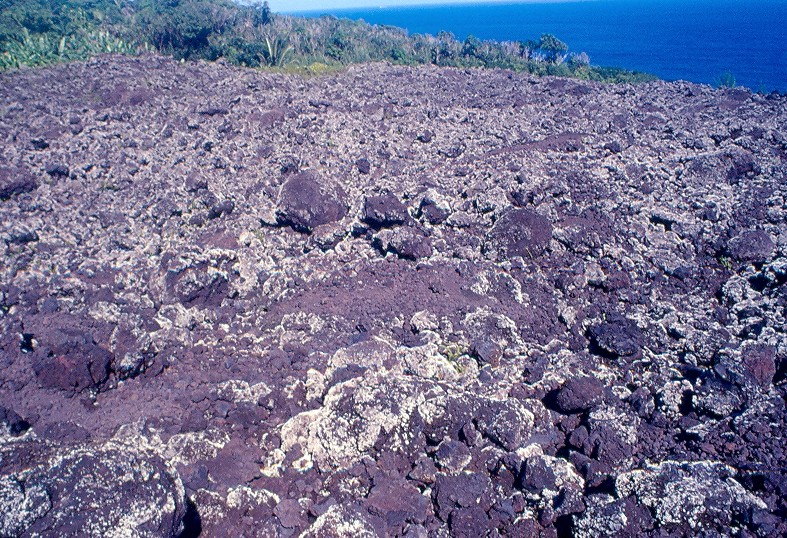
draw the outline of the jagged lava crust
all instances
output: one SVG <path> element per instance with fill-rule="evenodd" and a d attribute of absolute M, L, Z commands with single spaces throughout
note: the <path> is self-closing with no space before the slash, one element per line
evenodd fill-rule
<path fill-rule="evenodd" d="M 0 535 L 5 536 L 484 536 L 776 536 L 786 534 L 785 379 L 787 367 L 787 98 L 682 83 L 611 85 L 492 71 L 362 65 L 334 75 L 308 78 L 148 56 L 134 58 L 106 56 L 83 63 L 0 74 L 0 238 Z"/>

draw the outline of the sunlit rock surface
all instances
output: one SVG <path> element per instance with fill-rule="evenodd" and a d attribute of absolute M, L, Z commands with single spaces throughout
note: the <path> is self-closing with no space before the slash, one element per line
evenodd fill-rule
<path fill-rule="evenodd" d="M 778 536 L 786 533 L 785 376 L 787 369 L 787 98 L 679 83 L 618 86 L 490 71 L 367 65 L 326 77 L 307 78 L 152 57 L 102 57 L 86 63 L 0 74 L 0 367 L 0 536 L 512 536 Z"/>

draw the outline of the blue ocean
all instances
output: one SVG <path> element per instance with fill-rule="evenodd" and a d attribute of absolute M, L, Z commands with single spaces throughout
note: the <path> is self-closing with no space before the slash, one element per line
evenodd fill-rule
<path fill-rule="evenodd" d="M 469 35 L 483 39 L 506 40 L 536 39 L 543 33 L 552 33 L 568 44 L 573 52 L 586 52 L 594 65 L 619 67 L 651 73 L 667 80 L 687 80 L 700 83 L 715 84 L 726 74 L 732 74 L 738 84 L 756 91 L 787 91 L 787 0 L 589 0 L 569 2 L 451 5 L 392 8 L 376 8 L 307 12 L 308 17 L 328 13 L 341 17 L 364 20 L 370 23 L 404 27 L 411 33 L 437 33 L 443 29 L 462 39 Z"/>

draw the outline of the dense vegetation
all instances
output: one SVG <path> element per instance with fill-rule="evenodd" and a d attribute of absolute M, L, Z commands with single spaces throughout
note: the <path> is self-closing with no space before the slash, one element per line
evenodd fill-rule
<path fill-rule="evenodd" d="M 470 35 L 462 41 L 446 31 L 436 35 L 411 35 L 402 29 L 333 17 L 307 18 L 272 14 L 267 2 L 243 5 L 227 0 L 0 0 L 0 69 L 45 65 L 58 62 L 85 59 L 96 54 L 113 52 L 131 54 L 155 50 L 182 59 L 226 60 L 234 64 L 255 67 L 265 66 L 317 72 L 365 61 L 386 61 L 406 65 L 428 64 L 463 67 L 500 67 L 542 75 L 547 74 L 610 81 L 649 81 L 652 76 L 617 69 L 592 66 L 586 53 L 569 53 L 567 45 L 554 36 L 544 35 L 538 41 L 515 42 L 482 41 Z"/>

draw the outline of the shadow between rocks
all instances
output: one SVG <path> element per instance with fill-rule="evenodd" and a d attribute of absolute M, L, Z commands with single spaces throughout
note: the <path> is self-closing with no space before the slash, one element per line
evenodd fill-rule
<path fill-rule="evenodd" d="M 187 498 L 186 511 L 183 520 L 184 527 L 183 531 L 179 534 L 178 538 L 198 538 L 202 532 L 202 524 L 200 516 L 196 506 L 192 500 Z"/>

